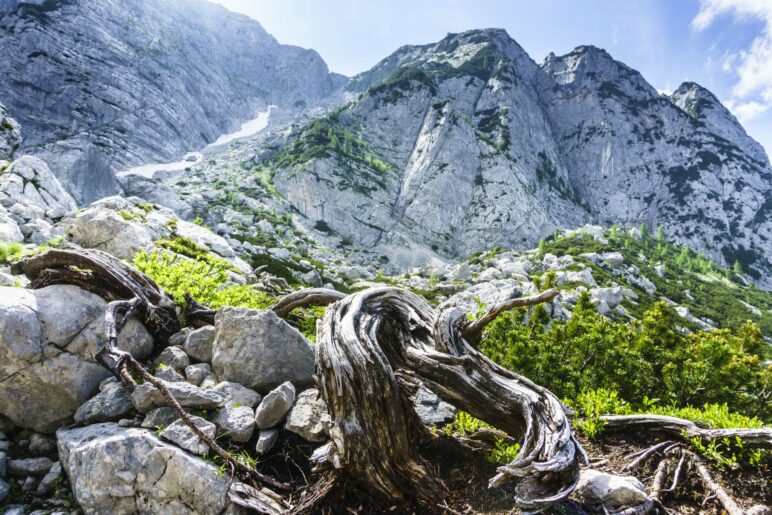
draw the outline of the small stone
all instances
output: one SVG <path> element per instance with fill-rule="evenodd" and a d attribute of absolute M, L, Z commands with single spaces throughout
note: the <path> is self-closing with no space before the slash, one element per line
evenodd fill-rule
<path fill-rule="evenodd" d="M 53 491 L 54 485 L 57 480 L 62 477 L 62 468 L 61 463 L 56 461 L 49 471 L 38 484 L 35 492 L 37 496 L 44 496 Z"/>
<path fill-rule="evenodd" d="M 440 399 L 435 393 L 422 386 L 415 395 L 414 402 L 414 407 L 416 412 L 424 425 L 430 426 L 443 424 L 452 420 L 456 413 L 456 408 Z"/>
<path fill-rule="evenodd" d="M 265 429 L 274 427 L 281 423 L 292 406 L 295 399 L 295 388 L 289 381 L 282 384 L 267 394 L 258 407 L 256 413 L 255 420 L 258 428 Z"/>
<path fill-rule="evenodd" d="M 217 413 L 212 421 L 235 443 L 243 443 L 250 440 L 254 431 L 255 419 L 254 411 L 249 406 L 243 406 L 237 407 L 231 404 L 225 404 Z"/>
<path fill-rule="evenodd" d="M 297 434 L 307 441 L 312 442 L 321 442 L 327 439 L 327 429 L 331 422 L 330 416 L 325 402 L 321 398 L 317 389 L 310 389 L 303 392 L 298 396 L 297 400 L 287 416 L 284 428 Z"/>
<path fill-rule="evenodd" d="M 6 477 L 7 469 L 7 456 L 5 452 L 0 452 L 0 478 L 4 478 Z"/>
<path fill-rule="evenodd" d="M 203 389 L 211 389 L 215 387 L 217 383 L 217 379 L 215 375 L 211 375 L 207 376 L 202 382 L 200 386 Z"/>
<path fill-rule="evenodd" d="M 49 458 L 43 457 L 38 458 L 30 458 L 10 460 L 7 461 L 7 466 L 8 474 L 15 477 L 26 477 L 31 475 L 38 476 L 44 475 L 51 469 L 53 462 Z"/>
<path fill-rule="evenodd" d="M 262 398 L 260 394 L 255 391 L 237 383 L 227 381 L 223 381 L 214 386 L 213 390 L 223 394 L 226 398 L 226 402 L 231 404 L 247 406 L 254 409 L 260 402 Z"/>
<path fill-rule="evenodd" d="M 183 372 L 185 368 L 190 364 L 190 360 L 188 356 L 181 347 L 175 346 L 171 346 L 166 348 L 165 348 L 153 362 L 153 364 L 157 366 L 161 364 L 171 367 L 178 372 Z"/>
<path fill-rule="evenodd" d="M 131 396 L 123 387 L 120 383 L 108 383 L 98 394 L 79 407 L 74 416 L 75 422 L 88 424 L 92 423 L 112 421 L 117 420 L 129 414 L 133 406 Z"/>
<path fill-rule="evenodd" d="M 7 483 L 2 479 L 0 479 L 0 503 L 2 503 L 10 492 L 10 485 Z M 8 514 L 8 510 L 3 513 Z M 7 509 L 9 507 L 6 507 L 6 511 Z M 23 515 L 23 510 L 22 513 Z"/>
<path fill-rule="evenodd" d="M 178 416 L 174 409 L 170 407 L 159 407 L 148 412 L 145 418 L 141 423 L 141 427 L 155 429 L 161 427 L 165 427 L 171 424 L 178 419 Z"/>
<path fill-rule="evenodd" d="M 55 452 L 57 448 L 55 438 L 50 436 L 34 433 L 30 435 L 29 450 L 33 455 L 38 456 L 50 454 Z"/>
<path fill-rule="evenodd" d="M 171 366 L 160 364 L 154 374 L 154 375 L 160 379 L 169 382 L 184 382 L 186 379 Z"/>
<path fill-rule="evenodd" d="M 626 506 L 634 506 L 644 502 L 647 498 L 644 485 L 636 478 L 631 476 L 623 476 L 607 473 L 592 469 L 583 469 L 580 473 L 580 477 L 574 492 L 585 503 L 591 505 L 602 504 L 614 508 Z"/>
<path fill-rule="evenodd" d="M 210 363 L 212 359 L 213 346 L 215 334 L 215 330 L 214 326 L 204 326 L 189 333 L 184 343 L 184 350 L 190 357 L 197 361 Z"/>
<path fill-rule="evenodd" d="M 180 332 L 176 333 L 170 337 L 168 341 L 169 346 L 182 347 L 186 341 L 187 337 L 192 331 L 189 327 L 184 327 Z"/>
<path fill-rule="evenodd" d="M 13 431 L 15 427 L 13 423 L 7 418 L 4 416 L 0 414 L 0 433 L 7 433 Z"/>
<path fill-rule="evenodd" d="M 182 420 L 177 420 L 161 432 L 159 436 L 163 439 L 175 444 L 181 448 L 197 455 L 204 455 L 210 449 Z M 199 417 L 191 416 L 195 426 L 202 430 L 202 432 L 214 440 L 216 433 L 216 429 L 215 425 Z"/>
<path fill-rule="evenodd" d="M 202 384 L 205 378 L 211 375 L 211 366 L 207 363 L 198 363 L 200 364 L 190 365 L 185 369 L 185 375 L 187 382 L 188 382 L 197 386 Z"/>
<path fill-rule="evenodd" d="M 34 491 L 37 487 L 38 483 L 37 479 L 29 475 L 25 480 L 22 485 L 22 492 L 27 493 Z"/>
<path fill-rule="evenodd" d="M 278 429 L 264 429 L 260 431 L 258 439 L 256 446 L 256 452 L 260 454 L 264 454 L 270 451 L 276 443 L 278 439 L 279 435 Z"/>
<path fill-rule="evenodd" d="M 61 463 L 57 461 L 51 468 L 49 472 L 45 475 L 37 487 L 36 492 L 36 496 L 43 496 L 53 491 L 54 485 L 58 479 L 62 477 L 62 468 Z"/>

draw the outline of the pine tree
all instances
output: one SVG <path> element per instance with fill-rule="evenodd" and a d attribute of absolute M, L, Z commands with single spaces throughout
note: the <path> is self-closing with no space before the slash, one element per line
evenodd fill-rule
<path fill-rule="evenodd" d="M 733 272 L 737 275 L 742 277 L 744 273 L 742 265 L 739 261 L 740 260 L 735 260 L 733 266 Z"/>
<path fill-rule="evenodd" d="M 662 242 L 666 240 L 664 229 L 661 226 L 657 228 L 656 233 L 656 239 Z"/>
<path fill-rule="evenodd" d="M 645 238 L 649 236 L 649 231 L 648 227 L 645 223 L 641 223 L 639 227 L 640 232 L 643 238 L 644 237 Z"/>

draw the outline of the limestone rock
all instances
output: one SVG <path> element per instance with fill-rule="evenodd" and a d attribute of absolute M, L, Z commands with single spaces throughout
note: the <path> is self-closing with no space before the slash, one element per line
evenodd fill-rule
<path fill-rule="evenodd" d="M 251 440 L 255 425 L 255 414 L 251 407 L 245 406 L 235 406 L 232 404 L 226 404 L 219 409 L 212 420 L 216 426 L 234 442 L 239 443 L 243 443 Z"/>
<path fill-rule="evenodd" d="M 105 423 L 85 427 L 58 431 L 57 436 L 62 467 L 70 480 L 75 498 L 86 513 L 222 513 L 227 509 L 233 509 L 228 498 L 229 477 L 219 473 L 215 466 L 157 438 L 150 429 L 124 428 L 112 423 Z"/>
<path fill-rule="evenodd" d="M 185 368 L 190 364 L 190 360 L 188 356 L 181 347 L 170 346 L 165 348 L 153 362 L 156 365 L 164 365 L 172 368 L 179 373 L 184 372 Z"/>
<path fill-rule="evenodd" d="M 637 479 L 631 476 L 623 476 L 611 474 L 592 469 L 583 469 L 580 473 L 579 481 L 574 492 L 583 502 L 592 505 L 602 504 L 614 508 L 634 506 L 646 500 L 647 496 L 644 485 Z"/>
<path fill-rule="evenodd" d="M 197 435 L 193 431 L 186 423 L 181 420 L 177 420 L 162 431 L 159 436 L 163 439 L 173 443 L 181 448 L 198 455 L 203 455 L 207 453 L 209 449 L 208 445 Z M 195 416 L 191 416 L 194 425 L 213 440 L 216 434 L 216 429 L 215 425 L 200 417 Z"/>
<path fill-rule="evenodd" d="M 423 386 L 418 391 L 414 399 L 414 407 L 416 412 L 423 423 L 428 426 L 443 424 L 453 420 L 457 410 L 450 404 L 441 400 L 438 396 Z"/>
<path fill-rule="evenodd" d="M 95 394 L 99 383 L 110 374 L 93 358 L 104 342 L 104 300 L 75 286 L 57 285 L 34 290 L 0 287 L 0 414 L 5 415 L 17 426 L 45 433 L 52 432 L 71 417 L 81 405 Z M 118 346 L 140 359 L 148 355 L 153 348 L 153 339 L 139 321 L 131 319 L 119 336 Z"/>
<path fill-rule="evenodd" d="M 7 461 L 7 469 L 8 475 L 16 477 L 39 476 L 43 476 L 50 470 L 54 463 L 49 458 L 43 457 L 36 458 L 13 459 Z"/>
<path fill-rule="evenodd" d="M 74 416 L 75 422 L 88 424 L 98 422 L 105 422 L 118 420 L 129 414 L 133 406 L 131 395 L 118 383 L 110 383 L 102 391 L 79 407 Z"/>
<path fill-rule="evenodd" d="M 264 429 L 260 430 L 259 436 L 256 445 L 256 452 L 259 454 L 265 454 L 271 450 L 278 440 L 279 434 L 279 430 L 274 428 L 272 429 Z"/>
<path fill-rule="evenodd" d="M 194 385 L 200 386 L 204 379 L 210 375 L 211 375 L 211 366 L 207 363 L 198 363 L 200 364 L 190 365 L 185 368 L 185 377 L 188 382 Z"/>
<path fill-rule="evenodd" d="M 311 385 L 314 368 L 314 350 L 310 342 L 298 331 L 276 315 L 273 311 L 226 307 L 218 311 L 215 318 L 216 329 L 212 363 L 213 369 L 219 378 L 239 383 L 263 393 L 286 381 L 290 381 L 300 387 Z"/>
<path fill-rule="evenodd" d="M 225 396 L 226 402 L 231 404 L 247 406 L 254 409 L 260 402 L 263 397 L 258 393 L 238 383 L 223 381 L 214 386 L 213 390 L 220 393 Z"/>
<path fill-rule="evenodd" d="M 262 400 L 256 411 L 255 418 L 256 425 L 260 429 L 266 429 L 274 427 L 281 423 L 292 406 L 295 400 L 296 394 L 294 386 L 289 382 L 285 382 L 267 394 Z"/>
<path fill-rule="evenodd" d="M 186 382 L 164 382 L 166 387 L 181 406 L 197 409 L 213 409 L 218 407 L 225 401 L 225 397 L 221 393 L 211 390 L 205 390 Z M 133 402 L 137 410 L 141 413 L 147 413 L 153 408 L 167 406 L 167 402 L 159 390 L 149 383 L 144 383 L 137 386 L 132 395 Z"/>
<path fill-rule="evenodd" d="M 213 347 L 215 335 L 215 330 L 214 326 L 205 326 L 188 333 L 184 343 L 184 349 L 187 354 L 196 361 L 210 363 L 212 360 Z"/>
<path fill-rule="evenodd" d="M 309 389 L 302 392 L 297 396 L 297 400 L 287 416 L 284 428 L 297 434 L 307 441 L 312 442 L 321 442 L 327 439 L 327 429 L 331 423 L 331 419 L 326 404 L 319 394 L 318 389 Z"/>

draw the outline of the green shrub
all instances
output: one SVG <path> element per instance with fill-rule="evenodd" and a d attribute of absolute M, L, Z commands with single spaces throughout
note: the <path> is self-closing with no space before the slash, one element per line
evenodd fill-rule
<path fill-rule="evenodd" d="M 161 288 L 175 299 L 180 305 L 184 305 L 184 296 L 187 292 L 198 301 L 214 309 L 224 306 L 232 306 L 262 309 L 267 307 L 275 301 L 273 297 L 248 285 L 229 284 L 227 273 L 231 265 L 219 258 L 201 258 L 191 259 L 175 255 L 169 252 L 155 250 L 150 252 L 141 251 L 134 257 L 133 262 L 137 269 L 152 278 Z"/>

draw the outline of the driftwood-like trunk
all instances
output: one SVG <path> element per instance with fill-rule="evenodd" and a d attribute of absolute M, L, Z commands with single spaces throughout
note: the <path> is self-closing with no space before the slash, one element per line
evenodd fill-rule
<path fill-rule="evenodd" d="M 449 402 L 522 441 L 521 454 L 511 463 L 502 467 L 489 483 L 493 488 L 508 480 L 516 481 L 517 502 L 523 509 L 540 509 L 566 498 L 573 490 L 584 454 L 572 434 L 570 423 L 559 400 L 547 390 L 495 364 L 472 347 L 461 332 L 469 320 L 461 310 L 440 308 L 436 314 L 423 299 L 405 290 L 392 287 L 378 287 L 348 296 L 329 307 L 317 335 L 318 350 L 316 372 L 321 393 L 328 405 L 333 421 L 330 461 L 359 483 L 391 500 L 435 501 L 444 488 L 433 473 L 430 465 L 420 453 L 421 444 L 428 435 L 412 407 L 410 392 L 421 382 Z"/>

